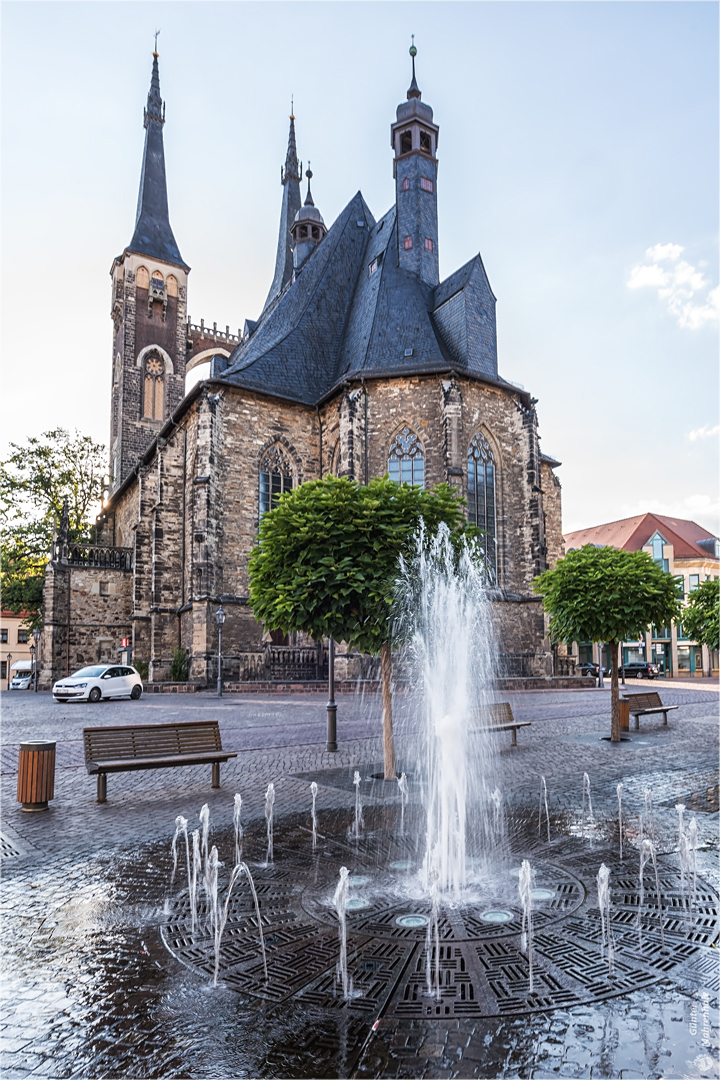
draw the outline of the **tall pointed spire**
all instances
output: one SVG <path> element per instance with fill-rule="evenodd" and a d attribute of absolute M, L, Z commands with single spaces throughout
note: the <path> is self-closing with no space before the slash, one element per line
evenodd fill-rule
<path fill-rule="evenodd" d="M 185 266 L 174 237 L 169 220 L 163 137 L 163 128 L 165 120 L 165 108 L 160 92 L 158 53 L 154 50 L 151 83 L 144 112 L 144 123 L 146 134 L 135 227 L 129 250 L 160 260 Z"/>
<path fill-rule="evenodd" d="M 421 99 L 421 92 L 416 81 L 415 66 L 415 57 L 417 54 L 417 49 L 414 44 L 414 33 L 412 36 L 412 43 L 409 52 L 412 59 L 412 78 L 410 86 L 407 92 L 407 99 L 409 100 L 413 98 Z"/>
<path fill-rule="evenodd" d="M 302 177 L 302 167 L 298 160 L 296 144 L 295 118 L 291 109 L 289 135 L 285 165 L 281 169 L 281 182 L 283 189 L 280 224 L 274 276 L 264 307 L 265 309 L 280 294 L 292 278 L 293 268 L 292 240 L 290 231 L 296 215 L 302 204 L 300 185 Z"/>

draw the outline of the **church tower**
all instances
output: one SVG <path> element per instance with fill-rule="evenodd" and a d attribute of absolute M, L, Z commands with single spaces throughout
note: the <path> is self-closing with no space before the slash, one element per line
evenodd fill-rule
<path fill-rule="evenodd" d="M 291 229 L 302 203 L 300 185 L 302 178 L 302 165 L 298 162 L 295 129 L 295 118 L 291 111 L 288 145 L 285 166 L 281 168 L 281 182 L 283 193 L 275 270 L 273 280 L 263 310 L 265 310 L 290 282 L 293 274 L 293 241 L 291 235 Z"/>
<path fill-rule="evenodd" d="M 398 106 L 395 123 L 391 127 L 391 142 L 394 152 L 394 174 L 396 185 L 398 264 L 417 276 L 432 288 L 439 283 L 437 195 L 437 148 L 439 129 L 433 122 L 433 109 L 421 101 L 421 92 L 416 81 L 415 68 L 416 48 L 413 41 L 410 51 L 412 59 L 412 81 L 407 93 L 407 100 Z"/>
<path fill-rule="evenodd" d="M 169 222 L 163 139 L 165 108 L 160 93 L 157 47 L 153 54 L 151 85 L 144 114 L 145 141 L 135 227 L 130 243 L 114 261 L 110 271 L 112 280 L 113 358 L 110 451 L 111 492 L 115 490 L 135 466 L 164 423 L 184 397 L 187 338 L 186 317 L 188 267 L 182 259 Z"/>

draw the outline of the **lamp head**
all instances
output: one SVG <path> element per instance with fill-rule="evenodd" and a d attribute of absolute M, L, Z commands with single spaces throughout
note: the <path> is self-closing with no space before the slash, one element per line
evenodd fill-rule
<path fill-rule="evenodd" d="M 222 626 L 226 620 L 226 614 L 221 605 L 215 614 L 216 621 L 218 626 Z"/>

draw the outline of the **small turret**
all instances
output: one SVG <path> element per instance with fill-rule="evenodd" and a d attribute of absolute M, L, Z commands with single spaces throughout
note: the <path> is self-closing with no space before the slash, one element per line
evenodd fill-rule
<path fill-rule="evenodd" d="M 327 233 L 327 229 L 319 210 L 315 207 L 311 192 L 310 182 L 313 175 L 308 161 L 308 168 L 305 174 L 308 181 L 307 195 L 304 204 L 296 214 L 291 230 L 293 245 L 293 267 L 296 272 L 303 264 L 314 249 L 322 240 Z"/>

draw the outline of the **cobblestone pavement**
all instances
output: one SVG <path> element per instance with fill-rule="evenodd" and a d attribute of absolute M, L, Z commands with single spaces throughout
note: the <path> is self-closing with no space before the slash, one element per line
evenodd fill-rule
<path fill-rule="evenodd" d="M 251 1007 L 249 1000 L 185 966 L 165 948 L 162 940 L 174 818 L 180 813 L 194 821 L 202 803 L 209 803 L 214 841 L 229 856 L 234 791 L 243 794 L 243 819 L 249 841 L 258 844 L 265 834 L 264 795 L 268 782 L 275 782 L 277 822 L 309 811 L 308 781 L 316 779 L 323 813 L 352 812 L 352 771 L 362 771 L 364 805 L 382 807 L 389 801 L 384 783 L 369 779 L 382 757 L 379 698 L 338 697 L 339 753 L 326 754 L 324 696 L 149 696 L 136 703 L 55 704 L 48 694 L 16 693 L 4 697 L 2 754 L 3 918 L 4 956 L 0 1041 L 3 1077 L 421 1076 L 426 1077 L 704 1077 L 718 1074 L 717 949 L 699 950 L 692 963 L 662 983 L 593 1004 L 511 1017 L 474 1019 L 380 1017 L 375 1031 L 361 1016 L 309 1006 Z M 528 820 L 537 814 L 540 775 L 546 776 L 553 833 L 569 836 L 579 819 L 583 772 L 589 773 L 598 831 L 598 855 L 616 841 L 616 785 L 622 780 L 627 843 L 636 835 L 645 789 L 652 790 L 656 827 L 665 866 L 678 871 L 676 802 L 684 801 L 699 823 L 701 880 L 717 891 L 718 696 L 714 685 L 660 687 L 664 702 L 680 705 L 667 726 L 651 717 L 619 747 L 600 740 L 609 730 L 609 692 L 604 690 L 509 695 L 517 719 L 531 720 L 512 749 L 507 735 L 497 735 L 503 793 L 511 814 Z M 224 746 L 241 753 L 221 769 L 221 790 L 211 791 L 209 766 L 110 775 L 107 805 L 95 803 L 95 781 L 83 768 L 83 726 L 218 718 Z M 16 803 L 17 747 L 22 739 L 57 740 L 56 796 L 48 813 L 24 814 Z M 413 736 L 398 701 L 399 761 Z"/>

